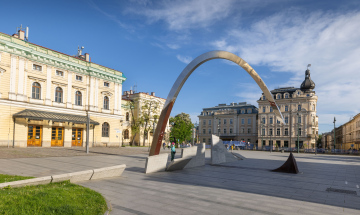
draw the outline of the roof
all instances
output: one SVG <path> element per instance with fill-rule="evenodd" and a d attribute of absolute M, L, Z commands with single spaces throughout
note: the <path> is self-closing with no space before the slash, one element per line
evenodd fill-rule
<path fill-rule="evenodd" d="M 64 114 L 51 112 L 40 111 L 28 109 L 24 110 L 19 112 L 13 115 L 14 118 L 26 118 L 36 120 L 51 120 L 59 122 L 70 122 L 82 124 L 82 123 L 86 123 L 88 117 L 84 116 L 68 114 Z M 90 124 L 97 125 L 99 125 L 99 123 L 95 121 L 90 119 Z"/>
<path fill-rule="evenodd" d="M 291 94 L 292 93 L 296 91 L 297 90 L 299 90 L 299 88 L 289 87 L 283 87 L 285 88 L 280 88 L 272 90 L 271 93 L 273 94 L 280 93 L 284 93 L 286 92 Z"/>

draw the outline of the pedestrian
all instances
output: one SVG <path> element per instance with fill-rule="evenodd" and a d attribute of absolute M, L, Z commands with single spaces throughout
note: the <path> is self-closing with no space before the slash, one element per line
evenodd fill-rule
<path fill-rule="evenodd" d="M 171 161 L 173 161 L 175 156 L 176 151 L 175 147 L 175 143 L 173 141 L 171 148 Z"/>
<path fill-rule="evenodd" d="M 170 145 L 171 143 L 169 141 L 168 145 L 168 149 L 170 149 Z"/>
<path fill-rule="evenodd" d="M 163 142 L 163 148 L 165 151 L 166 144 L 167 143 Z"/>

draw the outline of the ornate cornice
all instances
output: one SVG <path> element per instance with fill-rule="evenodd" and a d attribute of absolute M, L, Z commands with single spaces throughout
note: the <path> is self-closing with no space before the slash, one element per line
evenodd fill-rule
<path fill-rule="evenodd" d="M 5 52 L 22 57 L 37 63 L 44 64 L 58 68 L 74 72 L 80 74 L 87 75 L 99 78 L 113 82 L 122 84 L 126 79 L 121 72 L 104 67 L 93 63 L 80 60 L 64 54 L 41 47 L 25 41 L 19 40 L 10 36 L 6 35 L 0 33 L 0 52 Z"/>

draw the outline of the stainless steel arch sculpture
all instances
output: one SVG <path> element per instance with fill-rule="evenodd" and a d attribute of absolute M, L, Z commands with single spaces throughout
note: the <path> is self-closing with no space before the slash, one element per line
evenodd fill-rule
<path fill-rule="evenodd" d="M 237 64 L 243 68 L 255 81 L 263 92 L 266 98 L 269 102 L 272 107 L 277 119 L 283 123 L 284 121 L 281 113 L 276 103 L 267 87 L 260 77 L 252 67 L 245 61 L 241 58 L 234 54 L 226 51 L 211 51 L 201 55 L 196 58 L 186 66 L 175 82 L 171 90 L 168 95 L 167 99 L 165 103 L 158 121 L 150 151 L 149 156 L 155 155 L 159 154 L 164 133 L 171 111 L 178 95 L 182 87 L 188 78 L 197 67 L 206 62 L 213 59 L 224 59 L 229 60 Z"/>

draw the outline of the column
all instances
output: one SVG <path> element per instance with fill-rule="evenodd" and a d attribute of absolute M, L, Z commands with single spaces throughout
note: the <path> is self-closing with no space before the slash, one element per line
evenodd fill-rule
<path fill-rule="evenodd" d="M 10 86 L 9 95 L 9 99 L 14 100 L 16 99 L 15 91 L 16 79 L 16 70 L 17 56 L 13 55 L 11 55 L 11 61 L 10 78 Z"/>
<path fill-rule="evenodd" d="M 99 85 L 99 79 L 97 78 L 95 78 L 95 102 L 94 107 L 95 105 L 95 110 L 98 111 L 99 102 L 98 101 L 98 97 L 99 91 L 98 93 Z"/>
<path fill-rule="evenodd" d="M 51 80 L 52 76 L 52 67 L 48 66 L 47 67 L 47 75 L 46 88 L 46 92 L 45 105 L 52 105 L 51 94 L 51 88 L 52 84 Z"/>
<path fill-rule="evenodd" d="M 27 77 L 29 76 L 27 76 L 28 60 L 26 60 L 25 66 L 26 70 L 25 68 L 24 79 L 24 101 L 27 101 L 28 98 L 27 93 L 28 81 L 27 83 L 28 78 Z"/>
<path fill-rule="evenodd" d="M 19 58 L 19 69 L 18 82 L 18 86 L 17 99 L 18 101 L 22 101 L 26 100 L 24 98 L 24 77 L 25 73 L 24 68 L 24 58 L 20 57 Z"/>
<path fill-rule="evenodd" d="M 114 83 L 114 93 L 115 91 L 114 96 L 114 100 L 115 98 L 114 103 L 114 114 L 117 114 L 118 98 L 118 83 Z"/>
<path fill-rule="evenodd" d="M 67 108 L 72 108 L 72 82 L 73 72 L 69 71 L 68 74 L 68 81 L 67 96 Z"/>
<path fill-rule="evenodd" d="M 90 92 L 89 99 L 90 103 L 89 104 L 89 110 L 93 110 L 94 106 L 94 100 L 95 82 L 94 77 L 89 76 Z"/>
<path fill-rule="evenodd" d="M 119 83 L 118 86 L 118 112 L 119 116 L 121 114 L 121 110 L 122 106 L 121 107 L 122 93 L 122 83 Z"/>

